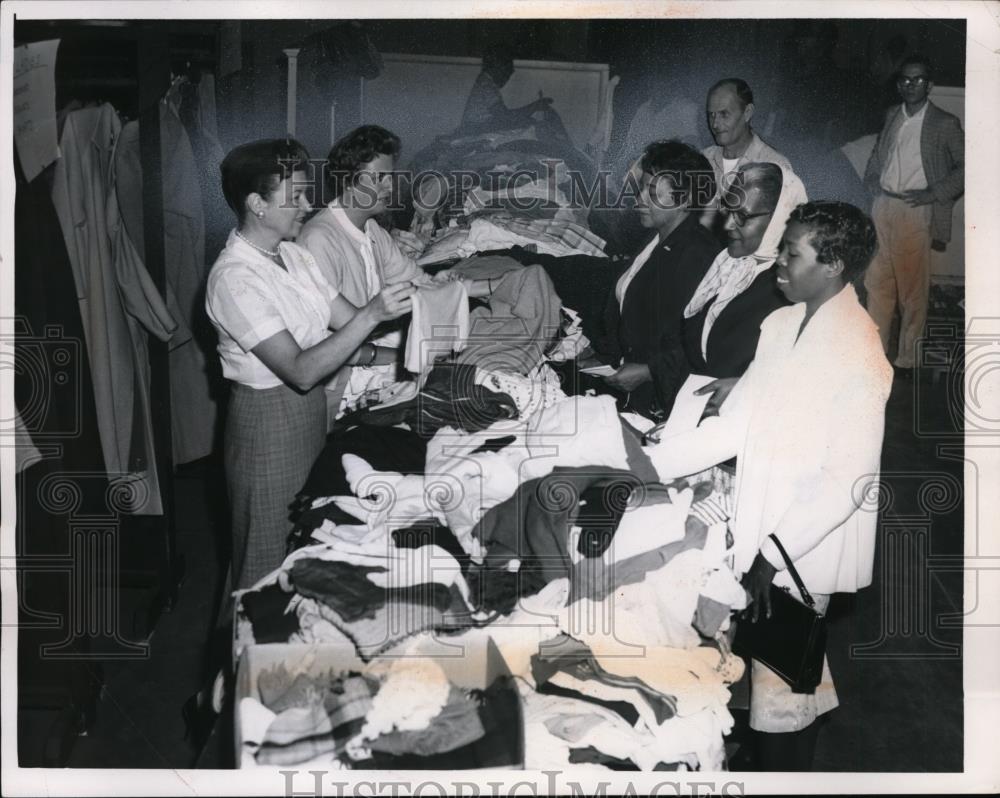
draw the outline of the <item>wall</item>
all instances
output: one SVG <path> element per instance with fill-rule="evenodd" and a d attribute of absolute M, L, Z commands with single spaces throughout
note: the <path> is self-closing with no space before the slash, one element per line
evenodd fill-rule
<path fill-rule="evenodd" d="M 432 142 L 435 137 L 450 133 L 459 125 L 469 92 L 481 69 L 481 59 L 383 54 L 384 69 L 377 79 L 364 82 L 364 122 L 384 125 L 402 137 L 405 149 L 404 162 Z M 598 115 L 607 79 L 607 65 L 516 60 L 514 73 L 501 92 L 508 107 L 519 107 L 537 98 L 539 91 L 554 99 L 553 107 L 560 115 L 568 134 L 579 150 L 588 142 L 599 120 Z M 339 135 L 347 131 L 338 124 Z"/>
<path fill-rule="evenodd" d="M 818 67 L 815 51 L 801 45 L 804 26 L 797 20 L 662 20 L 367 20 L 363 25 L 379 52 L 413 53 L 471 59 L 465 70 L 441 92 L 440 86 L 417 87 L 405 95 L 374 87 L 381 80 L 384 87 L 395 80 L 392 64 L 368 89 L 365 120 L 382 123 L 403 134 L 406 159 L 437 134 L 454 129 L 477 70 L 475 64 L 486 47 L 505 45 L 517 59 L 578 61 L 607 64 L 623 80 L 615 92 L 613 142 L 622 138 L 638 105 L 653 93 L 682 91 L 699 103 L 714 80 L 731 75 L 743 76 L 753 87 L 760 129 L 797 104 L 815 104 L 839 121 L 865 120 L 861 132 L 876 133 L 884 103 L 896 101 L 891 89 L 880 98 L 867 73 L 875 56 L 893 36 L 902 37 L 908 51 L 922 50 L 934 58 L 937 83 L 953 89 L 935 88 L 934 99 L 964 119 L 965 22 L 961 20 L 832 20 L 835 38 L 813 79 L 787 66 L 797 62 L 802 69 Z M 330 104 L 337 102 L 337 133 L 341 135 L 362 122 L 362 80 L 326 59 L 309 38 L 340 24 L 329 20 L 265 21 L 242 22 L 243 69 L 219 81 L 219 125 L 224 148 L 264 136 L 285 134 L 286 70 L 283 48 L 301 46 L 297 133 L 314 157 L 324 158 L 330 146 Z M 933 256 L 935 276 L 963 276 L 964 215 L 961 201 L 955 211 L 952 242 L 946 254 Z M 533 99 L 539 87 L 521 71 L 507 88 L 508 102 Z M 831 87 L 838 82 L 851 103 L 833 101 Z M 572 116 L 577 108 L 558 109 Z M 856 131 L 841 141 L 860 137 Z M 444 97 L 446 108 L 434 105 Z"/>

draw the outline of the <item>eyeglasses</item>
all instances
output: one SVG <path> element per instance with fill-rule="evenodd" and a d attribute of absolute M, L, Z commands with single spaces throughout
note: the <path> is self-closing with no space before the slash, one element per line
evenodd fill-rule
<path fill-rule="evenodd" d="M 722 212 L 733 219 L 736 226 L 741 228 L 745 226 L 746 222 L 750 219 L 772 215 L 773 211 L 754 213 L 748 213 L 744 210 L 727 208 L 723 208 Z"/>
<path fill-rule="evenodd" d="M 927 76 L 922 75 L 910 77 L 902 76 L 897 78 L 897 84 L 901 86 L 921 86 L 928 82 Z"/>

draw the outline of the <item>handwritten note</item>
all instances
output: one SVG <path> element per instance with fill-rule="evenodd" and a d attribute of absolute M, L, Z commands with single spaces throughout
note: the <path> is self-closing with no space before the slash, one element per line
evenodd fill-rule
<path fill-rule="evenodd" d="M 55 89 L 55 65 L 59 40 L 51 40 L 19 46 L 15 50 L 13 76 L 13 115 L 14 137 L 22 168 L 29 182 L 60 156 L 57 133 Z"/>

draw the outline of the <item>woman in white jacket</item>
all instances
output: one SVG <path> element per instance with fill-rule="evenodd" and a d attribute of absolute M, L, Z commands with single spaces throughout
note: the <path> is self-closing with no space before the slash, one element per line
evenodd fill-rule
<path fill-rule="evenodd" d="M 877 481 L 884 427 L 884 412 L 892 381 L 892 369 L 882 352 L 878 331 L 859 302 L 853 285 L 870 261 L 877 245 L 873 222 L 854 206 L 837 202 L 813 202 L 798 206 L 789 218 L 777 263 L 777 285 L 794 305 L 776 311 L 764 320 L 754 360 L 716 417 L 706 419 L 693 430 L 662 440 L 649 454 L 663 481 L 694 473 L 737 455 L 736 489 L 730 526 L 734 541 L 734 568 L 750 595 L 752 616 L 768 612 L 771 581 L 798 594 L 770 535 L 774 534 L 782 543 L 823 613 L 833 592 L 855 592 L 871 583 L 877 516 L 869 496 Z M 804 770 L 810 768 L 816 737 L 816 717 L 838 705 L 828 667 L 814 694 L 796 694 L 763 663 L 752 663 L 751 727 L 760 732 L 758 750 L 764 770 Z"/>

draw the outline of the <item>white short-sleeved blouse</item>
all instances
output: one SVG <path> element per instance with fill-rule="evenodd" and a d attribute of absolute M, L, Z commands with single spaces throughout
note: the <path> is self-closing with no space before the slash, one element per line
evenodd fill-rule
<path fill-rule="evenodd" d="M 303 248 L 291 242 L 282 242 L 278 247 L 287 272 L 243 241 L 232 230 L 226 244 L 209 273 L 206 295 L 206 310 L 219 336 L 218 349 L 225 377 L 252 388 L 265 389 L 282 385 L 282 380 L 251 352 L 256 345 L 284 329 L 288 331 L 302 349 L 318 344 L 330 334 L 331 303 L 339 293 L 322 275 L 312 256 Z"/>

